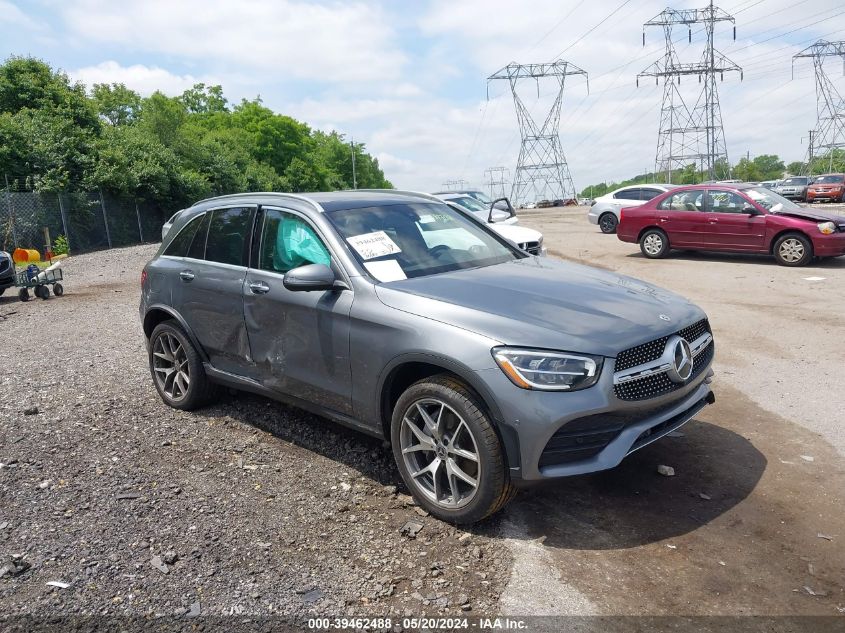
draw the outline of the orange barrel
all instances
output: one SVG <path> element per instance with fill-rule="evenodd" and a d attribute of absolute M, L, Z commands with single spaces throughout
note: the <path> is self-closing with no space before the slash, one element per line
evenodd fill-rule
<path fill-rule="evenodd" d="M 17 248 L 13 253 L 13 259 L 15 263 L 34 262 L 40 261 L 40 252 L 34 249 L 27 249 Z"/>

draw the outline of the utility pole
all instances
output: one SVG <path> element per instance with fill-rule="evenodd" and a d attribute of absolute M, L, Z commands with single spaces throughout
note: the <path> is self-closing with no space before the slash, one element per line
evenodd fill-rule
<path fill-rule="evenodd" d="M 509 170 L 505 167 L 490 167 L 484 171 L 485 180 L 490 192 L 490 198 L 495 199 L 505 197 L 505 185 L 508 184 Z"/>
<path fill-rule="evenodd" d="M 843 62 L 843 75 L 845 75 L 845 41 L 831 42 L 820 40 L 792 57 L 793 75 L 795 60 L 802 58 L 811 58 L 814 64 L 817 105 L 817 120 L 815 130 L 811 131 L 806 172 L 811 176 L 817 152 L 821 158 L 827 153 L 828 161 L 828 170 L 832 171 L 834 154 L 838 151 L 845 151 L 845 102 L 824 67 L 826 59 L 833 57 L 841 58 Z"/>
<path fill-rule="evenodd" d="M 715 75 L 723 79 L 725 72 L 736 71 L 742 76 L 742 69 L 714 48 L 715 27 L 717 22 L 728 21 L 735 25 L 734 17 L 714 6 L 712 0 L 707 7 L 700 9 L 679 10 L 668 8 L 644 24 L 644 27 L 658 26 L 664 30 L 665 52 L 663 57 L 637 75 L 637 86 L 642 77 L 654 77 L 657 86 L 661 77 L 665 79 L 655 164 L 655 172 L 666 171 L 668 183 L 672 181 L 672 173 L 691 163 L 704 166 L 709 180 L 716 180 L 716 165 L 720 159 L 729 165 Z M 706 32 L 706 44 L 700 62 L 681 63 L 671 37 L 673 28 L 684 25 L 688 28 L 688 41 L 692 43 L 692 26 L 696 24 L 703 24 Z M 681 94 L 680 85 L 682 76 L 697 76 L 700 84 L 704 79 L 704 84 L 693 107 L 689 108 Z M 643 33 L 643 46 L 645 46 L 645 27 Z M 736 29 L 734 25 L 733 36 L 735 41 Z"/>
<path fill-rule="evenodd" d="M 542 198 L 565 200 L 575 198 L 577 194 L 562 147 L 559 135 L 559 123 L 566 77 L 582 74 L 587 80 L 587 89 L 589 93 L 587 72 L 567 61 L 557 60 L 551 63 L 531 64 L 512 63 L 488 77 L 488 100 L 490 82 L 496 80 L 506 80 L 511 88 L 521 137 L 521 145 L 514 180 L 511 191 L 511 200 L 515 206 Z M 552 80 L 557 84 L 556 97 L 542 124 L 536 123 L 519 94 L 518 89 L 524 79 L 533 79 L 537 86 L 538 98 L 540 80 Z"/>
<path fill-rule="evenodd" d="M 353 189 L 357 190 L 356 164 L 356 160 L 354 142 L 354 138 L 350 136 L 352 167 L 353 185 Z"/>

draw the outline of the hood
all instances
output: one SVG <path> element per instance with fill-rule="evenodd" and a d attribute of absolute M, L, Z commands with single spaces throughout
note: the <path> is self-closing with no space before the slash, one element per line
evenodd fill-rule
<path fill-rule="evenodd" d="M 542 238 L 542 234 L 536 230 L 512 224 L 500 224 L 496 223 L 489 226 L 501 236 L 518 244 L 529 242 L 539 242 Z"/>
<path fill-rule="evenodd" d="M 832 221 L 838 225 L 845 225 L 845 216 L 835 214 L 819 210 L 813 209 L 802 208 L 798 210 L 784 210 L 776 212 L 769 212 L 773 215 L 793 217 L 818 222 Z"/>
<path fill-rule="evenodd" d="M 504 344 L 596 354 L 613 357 L 622 350 L 677 331 L 703 318 L 703 311 L 680 296 L 635 279 L 576 264 L 543 258 L 530 257 L 488 267 L 458 271 L 377 285 L 376 292 L 380 300 L 389 307 L 451 324 L 487 337 Z"/>

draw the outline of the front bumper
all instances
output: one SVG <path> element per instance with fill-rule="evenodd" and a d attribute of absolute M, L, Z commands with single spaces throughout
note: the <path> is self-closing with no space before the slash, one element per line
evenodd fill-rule
<path fill-rule="evenodd" d="M 814 255 L 821 257 L 833 257 L 845 255 L 845 233 L 841 232 L 837 232 L 829 235 L 819 234 L 812 237 Z"/>
<path fill-rule="evenodd" d="M 710 386 L 713 374 L 712 361 L 689 383 L 666 395 L 645 400 L 625 401 L 617 399 L 613 392 L 612 359 L 597 384 L 590 388 L 570 393 L 533 391 L 521 389 L 513 385 L 498 368 L 476 372 L 496 397 L 508 458 L 511 480 L 518 485 L 606 470 L 615 467 L 629 454 L 679 428 L 715 399 Z M 585 450 L 598 445 L 598 450 L 588 450 L 562 463 L 547 463 L 544 453 L 560 430 L 568 431 L 567 427 L 576 429 L 575 433 L 565 433 L 577 443 L 579 431 L 584 430 Z M 606 437 L 600 437 L 604 417 L 613 417 L 626 420 L 621 428 L 613 428 Z M 592 419 L 596 420 L 595 428 L 583 425 Z"/>

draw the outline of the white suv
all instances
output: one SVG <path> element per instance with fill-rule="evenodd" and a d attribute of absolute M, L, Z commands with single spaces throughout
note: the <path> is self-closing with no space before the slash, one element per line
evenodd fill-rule
<path fill-rule="evenodd" d="M 668 184 L 639 184 L 620 188 L 597 198 L 593 202 L 588 213 L 588 218 L 590 222 L 599 226 L 603 233 L 615 233 L 619 220 L 619 216 L 621 208 L 638 206 L 667 191 L 677 186 Z"/>

